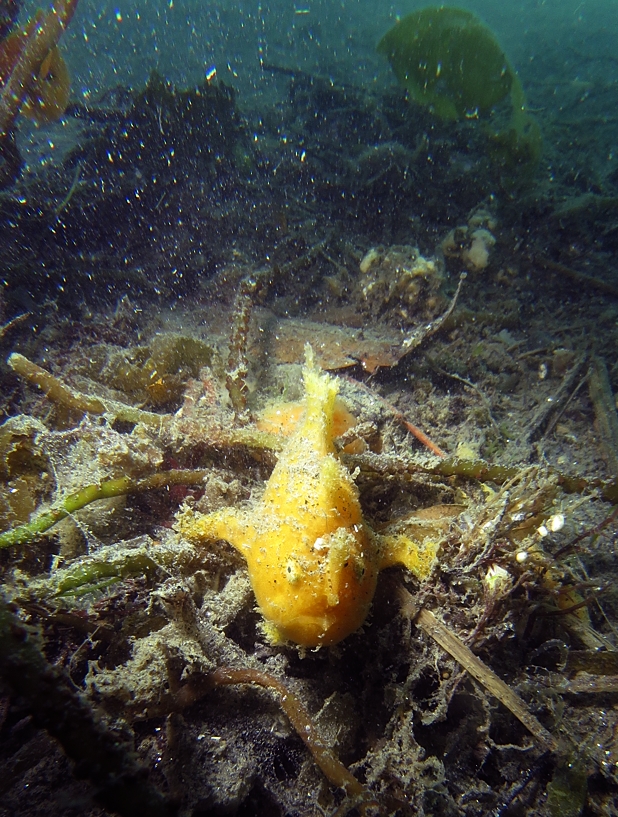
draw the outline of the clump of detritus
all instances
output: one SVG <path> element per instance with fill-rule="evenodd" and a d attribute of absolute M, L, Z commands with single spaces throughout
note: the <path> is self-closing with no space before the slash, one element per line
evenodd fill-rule
<path fill-rule="evenodd" d="M 87 358 L 77 365 L 76 372 L 115 392 L 119 392 L 122 397 L 134 403 L 154 408 L 173 407 L 181 401 L 187 380 L 198 376 L 201 369 L 206 366 L 213 366 L 216 356 L 213 346 L 199 338 L 177 333 L 157 333 L 147 345 L 124 348 L 102 344 L 92 348 Z"/>
<path fill-rule="evenodd" d="M 0 524 L 4 528 L 26 521 L 50 491 L 52 483 L 48 458 L 40 443 L 40 434 L 46 431 L 45 426 L 38 420 L 27 415 L 20 415 L 8 419 L 0 428 Z"/>
<path fill-rule="evenodd" d="M 494 234 L 497 225 L 495 219 L 490 212 L 484 209 L 478 209 L 470 216 L 466 225 L 456 227 L 448 233 L 441 243 L 440 247 L 445 257 L 459 259 L 467 270 L 478 273 L 489 265 L 491 251 L 496 242 Z"/>
<path fill-rule="evenodd" d="M 433 314 L 441 304 L 439 290 L 443 280 L 443 267 L 438 259 L 423 257 L 418 248 L 408 245 L 394 245 L 388 248 L 378 246 L 371 249 L 364 255 L 359 266 L 360 274 L 357 285 L 359 299 L 372 315 L 393 315 L 397 320 L 411 321 L 413 316 L 420 312 Z"/>
<path fill-rule="evenodd" d="M 540 465 L 529 468 L 468 458 L 463 444 L 455 457 L 416 455 L 398 446 L 382 429 L 391 416 L 416 435 L 402 413 L 364 385 L 361 418 L 380 430 L 379 445 L 359 453 L 339 454 L 360 488 L 363 515 L 384 532 L 401 533 L 406 526 L 420 543 L 434 529 L 440 558 L 426 581 L 390 572 L 381 577 L 370 623 L 325 655 L 270 644 L 262 638 L 251 585 L 236 550 L 217 541 L 196 547 L 169 529 L 172 505 L 186 498 L 191 514 L 241 506 L 269 473 L 280 442 L 252 427 L 230 428 L 230 403 L 238 416 L 245 413 L 248 337 L 257 281 L 246 278 L 232 312 L 226 387 L 215 346 L 180 335 L 159 335 L 133 359 L 110 347 L 73 369 L 82 392 L 18 354 L 11 355 L 11 368 L 52 404 L 77 416 L 73 427 L 58 432 L 25 415 L 11 418 L 0 429 L 0 519 L 19 528 L 0 534 L 0 547 L 38 554 L 38 561 L 13 563 L 5 575 L 5 592 L 24 618 L 41 625 L 51 659 L 69 669 L 71 681 L 128 731 L 155 786 L 162 783 L 187 812 L 196 807 L 224 812 L 305 813 L 307 801 L 336 813 L 407 810 L 455 813 L 461 791 L 476 793 L 480 763 L 495 769 L 495 780 L 528 776 L 540 757 L 556 767 L 546 802 L 586 791 L 561 777 L 565 761 L 553 735 L 578 726 L 578 718 L 563 703 L 560 691 L 591 693 L 590 680 L 529 671 L 520 658 L 556 650 L 561 662 L 616 655 L 587 610 L 593 591 L 579 561 L 587 539 L 611 531 L 616 512 L 591 529 L 580 533 L 581 511 L 593 497 L 617 500 L 616 485 L 566 475 Z M 411 246 L 372 249 L 361 262 L 359 287 L 368 309 L 378 307 L 391 318 L 414 312 L 414 321 L 438 294 L 443 267 Z M 145 370 L 151 403 L 154 382 L 149 361 L 156 361 L 156 372 L 184 380 L 176 413 L 154 414 L 119 398 L 139 399 L 133 387 Z M 457 292 L 444 314 L 420 322 L 401 345 L 411 355 L 447 321 L 455 306 Z M 481 791 L 493 813 L 501 813 L 518 792 L 507 784 Z M 42 535 L 60 520 L 78 526 L 86 541 L 70 546 L 65 532 L 43 545 Z M 615 742 L 613 732 L 581 756 L 602 771 Z M 618 673 L 615 668 L 595 681 L 608 692 Z M 483 685 L 496 702 L 489 706 L 475 683 Z M 98 379 L 112 374 L 112 361 L 119 386 Z M 567 349 L 558 365 L 573 368 Z M 337 791 L 328 794 L 321 773 Z"/>

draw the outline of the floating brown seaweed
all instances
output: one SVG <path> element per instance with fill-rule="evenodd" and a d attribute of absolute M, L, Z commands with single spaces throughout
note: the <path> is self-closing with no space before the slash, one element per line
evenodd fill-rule
<path fill-rule="evenodd" d="M 21 168 L 22 160 L 15 144 L 14 131 L 16 119 L 20 111 L 40 122 L 52 121 L 62 115 L 68 103 L 70 84 L 70 77 L 66 64 L 57 47 L 58 42 L 73 16 L 78 0 L 61 0 L 46 13 L 40 10 L 31 17 L 23 29 L 12 30 L 0 45 L 0 156 L 2 163 L 0 170 L 0 187 L 8 186 L 17 176 Z"/>

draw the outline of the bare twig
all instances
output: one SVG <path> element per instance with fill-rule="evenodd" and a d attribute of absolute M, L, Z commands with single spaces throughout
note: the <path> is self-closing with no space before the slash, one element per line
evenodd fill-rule
<path fill-rule="evenodd" d="M 270 673 L 250 668 L 219 667 L 210 674 L 209 679 L 215 686 L 238 684 L 252 684 L 271 689 L 277 693 L 282 707 L 296 731 L 312 754 L 317 764 L 331 783 L 344 789 L 348 795 L 365 803 L 375 802 L 369 792 L 341 762 L 321 738 L 311 717 L 298 697 L 281 681 Z"/>
<path fill-rule="evenodd" d="M 572 398 L 572 393 L 581 387 L 576 382 L 582 373 L 587 361 L 587 355 L 583 353 L 563 379 L 558 389 L 550 400 L 544 400 L 536 412 L 524 434 L 524 442 L 531 443 L 543 438 L 556 423 L 556 415 L 560 416 Z"/>
<path fill-rule="evenodd" d="M 530 711 L 520 697 L 476 656 L 457 636 L 428 610 L 423 607 L 417 615 L 416 620 L 417 624 L 460 664 L 471 675 L 515 715 L 545 749 L 556 751 L 558 747 L 555 739 Z"/>
<path fill-rule="evenodd" d="M 31 312 L 26 312 L 16 317 L 9 321 L 5 324 L 0 327 L 0 339 L 9 331 L 17 325 L 27 319 L 31 314 Z"/>
<path fill-rule="evenodd" d="M 426 325 L 419 328 L 403 342 L 402 347 L 404 352 L 399 361 L 400 362 L 406 358 L 411 352 L 415 350 L 430 337 L 437 333 L 441 329 L 452 314 L 456 306 L 467 273 L 463 272 L 460 275 L 456 291 L 446 311 L 440 316 Z"/>
<path fill-rule="evenodd" d="M 610 282 L 602 280 L 594 276 L 587 275 L 563 264 L 540 256 L 535 257 L 536 262 L 547 269 L 575 282 L 577 285 L 586 290 L 595 289 L 614 296 L 618 296 L 618 287 Z"/>

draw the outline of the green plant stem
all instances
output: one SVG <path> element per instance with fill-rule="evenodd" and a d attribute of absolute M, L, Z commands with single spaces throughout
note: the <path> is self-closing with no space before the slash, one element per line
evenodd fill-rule
<path fill-rule="evenodd" d="M 105 410 L 104 404 L 97 398 L 82 394 L 71 389 L 59 379 L 19 353 L 12 353 L 6 362 L 15 372 L 35 385 L 53 402 L 60 404 L 73 411 L 83 413 L 87 412 L 97 415 L 103 414 Z"/>
<path fill-rule="evenodd" d="M 491 464 L 482 460 L 465 460 L 450 458 L 438 462 L 435 466 L 423 469 L 430 473 L 445 476 L 458 476 L 478 480 L 482 482 L 495 482 L 501 484 L 516 477 L 521 470 L 520 466 L 506 466 L 495 464 Z M 604 480 L 565 474 L 553 468 L 549 468 L 547 474 L 555 476 L 558 485 L 567 493 L 582 493 L 597 490 L 603 499 L 613 504 L 618 504 L 618 479 Z"/>
<path fill-rule="evenodd" d="M 37 536 L 45 532 L 58 522 L 94 501 L 176 485 L 200 485 L 208 475 L 208 470 L 199 470 L 173 470 L 162 472 L 137 480 L 127 476 L 89 485 L 66 497 L 57 507 L 39 514 L 29 522 L 15 527 L 0 534 L 0 548 L 26 544 Z"/>

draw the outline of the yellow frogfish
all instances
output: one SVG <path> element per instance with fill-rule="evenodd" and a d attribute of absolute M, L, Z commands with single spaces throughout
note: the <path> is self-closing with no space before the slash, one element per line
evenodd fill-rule
<path fill-rule="evenodd" d="M 417 542 L 408 535 L 409 525 L 396 524 L 378 534 L 364 521 L 357 488 L 349 472 L 337 456 L 333 440 L 333 422 L 338 390 L 337 381 L 314 365 L 312 350 L 308 346 L 306 363 L 303 371 L 305 392 L 304 411 L 300 424 L 281 453 L 260 500 L 246 508 L 227 508 L 208 514 L 198 514 L 186 508 L 178 516 L 178 529 L 181 535 L 194 542 L 228 540 L 246 559 L 250 579 L 269 637 L 276 642 L 288 640 L 309 648 L 335 644 L 359 628 L 367 617 L 375 591 L 379 570 L 395 564 L 405 564 L 419 579 L 427 577 L 436 558 L 440 525 L 416 520 Z"/>

